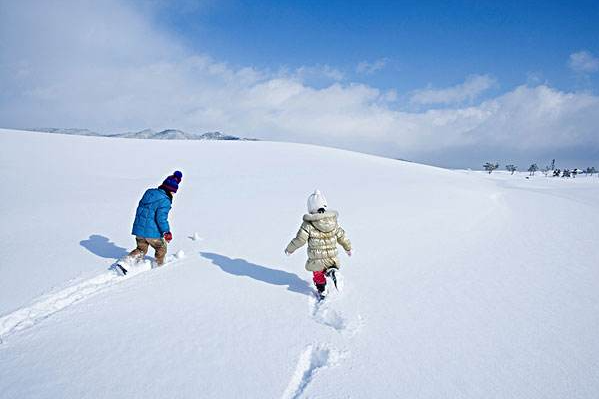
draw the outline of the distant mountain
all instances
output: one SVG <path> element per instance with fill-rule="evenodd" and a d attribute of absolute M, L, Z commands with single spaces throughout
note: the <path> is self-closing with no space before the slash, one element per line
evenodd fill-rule
<path fill-rule="evenodd" d="M 63 134 L 75 135 L 90 136 L 108 136 L 95 132 L 91 131 L 87 129 L 69 128 L 35 128 L 33 129 L 23 129 L 26 130 L 36 132 L 54 133 Z"/>
<path fill-rule="evenodd" d="M 239 138 L 231 135 L 227 135 L 223 134 L 222 133 L 217 131 L 218 132 L 208 132 L 201 135 L 201 139 L 204 140 L 239 140 Z M 259 139 L 256 139 L 248 138 L 244 138 L 240 140 L 253 140 L 255 141 Z"/>
<path fill-rule="evenodd" d="M 74 135 L 91 136 L 111 137 L 120 138 L 147 139 L 170 140 L 232 140 L 255 141 L 259 139 L 246 138 L 242 138 L 235 136 L 224 134 L 220 132 L 190 133 L 174 129 L 169 129 L 161 131 L 155 131 L 151 129 L 147 129 L 137 132 L 128 132 L 112 134 L 103 134 L 91 131 L 87 129 L 67 128 L 35 128 L 37 129 L 26 129 L 30 131 L 53 133 Z"/>

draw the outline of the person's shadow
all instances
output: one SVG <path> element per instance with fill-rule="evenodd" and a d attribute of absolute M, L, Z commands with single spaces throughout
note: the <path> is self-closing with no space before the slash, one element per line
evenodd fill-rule
<path fill-rule="evenodd" d="M 218 254 L 213 253 L 201 252 L 200 255 L 209 260 L 220 268 L 225 272 L 233 275 L 250 277 L 250 278 L 270 284 L 280 286 L 287 286 L 287 290 L 306 295 L 311 295 L 312 291 L 310 285 L 296 274 L 251 263 L 242 259 L 234 259 Z"/>
<path fill-rule="evenodd" d="M 92 253 L 103 258 L 113 259 L 117 259 L 122 257 L 128 254 L 127 249 L 118 246 L 112 242 L 106 237 L 99 235 L 90 235 L 89 239 L 84 240 L 80 241 L 80 245 Z"/>

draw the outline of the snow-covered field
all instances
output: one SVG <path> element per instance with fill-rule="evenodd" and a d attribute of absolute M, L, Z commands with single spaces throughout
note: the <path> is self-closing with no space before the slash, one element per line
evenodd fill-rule
<path fill-rule="evenodd" d="M 4 246 L 0 260 L 0 397 L 334 397 L 599 397 L 599 177 L 567 179 L 447 170 L 321 147 L 267 142 L 206 142 L 111 139 L 0 130 L 1 241 Z M 300 226 L 306 198 L 316 187 L 323 191 L 355 247 L 352 259 L 342 255 L 345 290 L 316 305 L 302 250 L 287 258 L 282 251 Z M 155 187 L 176 168 L 185 174 L 170 215 L 174 239 L 168 250 L 174 262 L 163 268 L 138 271 L 123 279 L 107 268 L 135 245 L 130 232 L 136 204 L 146 188 Z"/>

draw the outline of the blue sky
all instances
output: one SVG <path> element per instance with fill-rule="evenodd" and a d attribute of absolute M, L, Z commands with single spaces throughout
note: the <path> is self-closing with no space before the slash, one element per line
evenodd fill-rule
<path fill-rule="evenodd" d="M 597 77 L 582 82 L 567 66 L 568 55 L 584 48 L 595 55 L 599 54 L 599 2 L 593 1 L 255 1 L 246 2 L 225 0 L 207 3 L 190 1 L 175 7 L 172 2 L 163 3 L 155 16 L 157 23 L 177 33 L 190 46 L 237 65 L 252 65 L 260 68 L 297 67 L 308 64 L 324 64 L 340 69 L 350 78 L 384 88 L 393 88 L 400 91 L 413 90 L 430 84 L 439 88 L 462 82 L 465 75 L 487 73 L 497 78 L 505 89 L 531 79 L 542 80 L 559 89 L 597 89 Z M 354 73 L 359 62 L 385 60 L 385 67 L 369 75 Z"/>
<path fill-rule="evenodd" d="M 175 128 L 193 132 L 219 131 L 236 135 L 332 146 L 448 167 L 480 167 L 484 161 L 543 165 L 557 157 L 563 167 L 599 165 L 599 1 L 286 1 L 46 0 L 0 1 L 0 126 L 13 128 L 76 127 L 106 132 Z"/>

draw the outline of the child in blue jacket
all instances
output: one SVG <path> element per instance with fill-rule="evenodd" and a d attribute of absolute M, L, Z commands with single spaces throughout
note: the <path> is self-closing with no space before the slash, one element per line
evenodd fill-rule
<path fill-rule="evenodd" d="M 164 264 L 164 260 L 167 252 L 167 245 L 172 239 L 172 235 L 168 221 L 168 214 L 171 208 L 173 194 L 177 192 L 178 186 L 182 179 L 182 173 L 176 170 L 173 175 L 167 177 L 164 181 L 158 188 L 148 189 L 144 194 L 137 207 L 135 219 L 133 225 L 132 234 L 136 236 L 137 247 L 127 256 L 135 261 L 140 261 L 146 254 L 150 245 L 155 251 L 156 264 L 160 266 Z"/>

